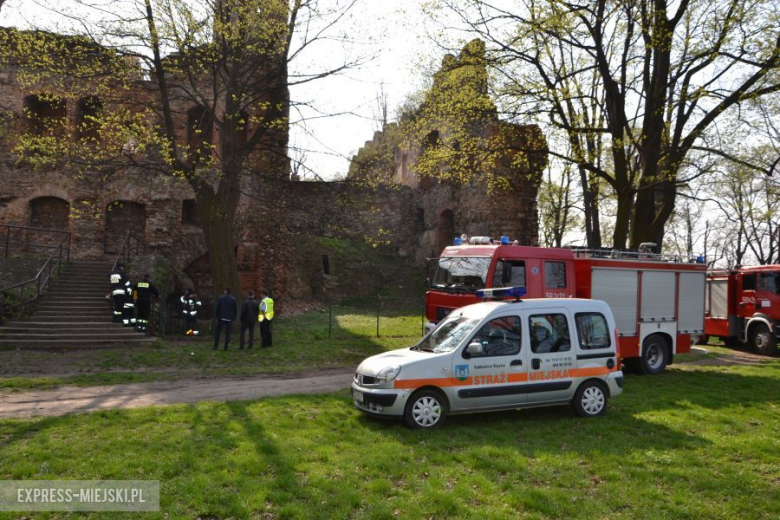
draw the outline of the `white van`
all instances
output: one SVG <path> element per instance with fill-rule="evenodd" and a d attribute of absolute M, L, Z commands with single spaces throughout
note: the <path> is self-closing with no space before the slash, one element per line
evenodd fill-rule
<path fill-rule="evenodd" d="M 485 302 L 456 309 L 413 347 L 391 351 L 368 358 L 359 365 L 352 386 L 353 403 L 357 409 L 371 416 L 404 418 L 409 427 L 427 429 L 439 427 L 448 414 L 480 412 L 571 403 L 580 416 L 592 417 L 604 414 L 608 399 L 622 393 L 623 383 L 617 329 L 610 308 L 602 301 L 578 299 L 535 299 L 513 302 Z"/>

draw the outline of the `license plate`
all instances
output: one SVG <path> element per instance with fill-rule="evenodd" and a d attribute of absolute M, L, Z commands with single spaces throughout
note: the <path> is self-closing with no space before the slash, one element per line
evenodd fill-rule
<path fill-rule="evenodd" d="M 353 396 L 354 400 L 360 403 L 364 403 L 364 397 L 363 392 L 357 391 L 358 390 L 353 390 Z"/>

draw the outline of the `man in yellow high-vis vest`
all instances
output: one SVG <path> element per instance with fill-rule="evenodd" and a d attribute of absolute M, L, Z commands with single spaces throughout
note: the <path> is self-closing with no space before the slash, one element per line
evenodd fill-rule
<path fill-rule="evenodd" d="M 258 319 L 260 325 L 261 343 L 261 347 L 272 347 L 272 322 L 274 315 L 274 304 L 273 300 L 269 295 L 267 290 L 264 289 L 260 291 L 261 297 Z"/>

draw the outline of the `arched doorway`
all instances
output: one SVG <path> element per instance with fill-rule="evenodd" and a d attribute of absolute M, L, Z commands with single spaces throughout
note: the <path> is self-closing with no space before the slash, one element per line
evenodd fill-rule
<path fill-rule="evenodd" d="M 118 253 L 128 233 L 131 232 L 139 238 L 143 239 L 145 235 L 146 218 L 144 205 L 136 202 L 126 201 L 114 201 L 107 206 L 106 211 L 105 227 L 104 250 L 105 253 Z"/>
<path fill-rule="evenodd" d="M 69 202 L 58 197 L 47 196 L 32 199 L 29 203 L 29 226 L 37 228 L 53 229 L 65 231 L 69 230 L 69 222 L 70 206 Z"/>
<path fill-rule="evenodd" d="M 440 213 L 437 229 L 437 249 L 439 253 L 446 247 L 452 244 L 455 233 L 454 215 L 452 210 L 447 209 Z"/>

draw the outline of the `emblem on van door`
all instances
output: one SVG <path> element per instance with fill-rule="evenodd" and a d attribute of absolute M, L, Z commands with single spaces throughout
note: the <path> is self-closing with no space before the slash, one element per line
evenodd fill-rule
<path fill-rule="evenodd" d="M 460 381 L 465 381 L 469 376 L 469 365 L 455 365 L 455 374 L 456 378 Z"/>

